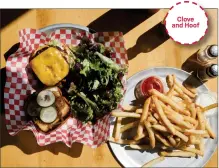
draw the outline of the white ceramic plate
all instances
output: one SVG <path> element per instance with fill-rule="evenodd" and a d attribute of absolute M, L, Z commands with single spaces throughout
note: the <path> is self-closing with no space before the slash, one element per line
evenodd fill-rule
<path fill-rule="evenodd" d="M 160 68 L 154 68 L 146 70 L 139 72 L 127 80 L 127 90 L 124 99 L 124 104 L 130 104 L 132 100 L 135 100 L 134 91 L 136 84 L 140 81 L 145 78 L 153 75 L 158 76 L 162 79 L 164 84 L 166 83 L 165 81 L 166 75 L 171 74 L 175 74 L 178 81 L 182 83 L 184 81 L 191 75 L 184 71 L 174 68 L 158 67 Z M 145 163 L 159 156 L 155 151 L 147 151 L 129 150 L 126 146 L 113 143 L 110 142 L 109 145 L 111 147 L 112 151 L 119 162 L 125 167 L 141 167 Z M 213 139 L 209 139 L 205 141 L 205 152 L 204 157 L 192 158 L 167 158 L 161 163 L 155 165 L 155 167 L 203 167 L 210 158 L 214 152 L 217 146 L 217 139 L 211 140 Z M 218 120 L 217 113 L 215 115 L 207 118 L 211 126 L 217 137 L 217 126 Z M 204 92 L 208 92 L 206 85 L 202 85 L 197 88 L 198 93 Z M 112 135 L 112 132 L 114 123 L 114 119 L 112 118 L 111 126 L 110 131 Z M 167 89 L 167 86 L 164 88 Z"/>
<path fill-rule="evenodd" d="M 40 29 L 40 31 L 48 34 L 57 29 L 63 29 L 61 28 L 66 29 L 78 29 L 90 32 L 92 33 L 95 32 L 94 30 L 90 29 L 87 27 L 75 24 L 67 23 L 59 23 L 61 24 L 56 24 L 50 25 L 46 27 Z"/>

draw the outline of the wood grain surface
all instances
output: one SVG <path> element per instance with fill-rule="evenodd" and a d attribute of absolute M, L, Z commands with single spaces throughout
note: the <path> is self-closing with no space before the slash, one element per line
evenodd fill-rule
<path fill-rule="evenodd" d="M 5 62 L 4 56 L 8 55 L 7 51 L 18 42 L 18 31 L 23 28 L 34 28 L 38 29 L 52 24 L 61 23 L 72 23 L 90 27 L 98 31 L 120 31 L 124 32 L 125 45 L 128 52 L 129 60 L 129 76 L 130 76 L 141 70 L 158 66 L 164 66 L 180 68 L 184 65 L 186 60 L 201 48 L 205 48 L 206 45 L 217 44 L 217 9 L 206 9 L 209 17 L 209 30 L 207 34 L 198 44 L 187 46 L 177 44 L 166 36 L 165 32 L 161 23 L 167 11 L 163 9 L 154 14 L 146 9 L 142 10 L 121 10 L 99 9 L 40 9 L 36 10 L 32 9 L 18 13 L 9 11 L 3 11 L 2 20 L 5 24 L 1 29 L 1 72 L 4 72 Z M 7 131 L 4 124 L 3 108 L 1 114 L 1 167 L 8 167 L 65 167 L 121 167 L 115 159 L 109 149 L 107 143 L 96 149 L 92 149 L 86 146 L 77 143 L 73 144 L 71 148 L 66 147 L 63 143 L 57 143 L 42 147 L 38 146 L 32 133 L 28 131 L 23 131 L 13 137 L 8 135 Z M 216 151 L 205 167 L 217 167 L 217 152 Z M 206 84 L 212 91 L 217 92 L 217 78 L 207 82 Z M 5 77 L 1 74 L 2 79 Z"/>

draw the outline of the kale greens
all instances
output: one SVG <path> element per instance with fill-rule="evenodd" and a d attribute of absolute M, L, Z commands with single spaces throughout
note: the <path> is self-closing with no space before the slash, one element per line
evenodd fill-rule
<path fill-rule="evenodd" d="M 89 122 L 95 123 L 98 119 L 102 117 L 106 114 L 117 108 L 118 104 L 123 96 L 123 86 L 121 82 L 122 78 L 126 72 L 127 68 L 122 68 L 111 59 L 112 52 L 111 48 L 106 48 L 103 44 L 99 43 L 92 43 L 88 38 L 83 38 L 81 42 L 78 46 L 70 46 L 69 48 L 72 53 L 71 54 L 74 58 L 74 65 L 70 65 L 70 72 L 66 79 L 69 83 L 68 89 L 69 99 L 72 111 L 75 117 L 84 122 Z"/>

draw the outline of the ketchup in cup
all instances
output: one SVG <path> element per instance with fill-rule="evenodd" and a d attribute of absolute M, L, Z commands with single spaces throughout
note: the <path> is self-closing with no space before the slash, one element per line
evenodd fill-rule
<path fill-rule="evenodd" d="M 136 99 L 145 99 L 149 97 L 150 96 L 149 92 L 149 90 L 154 89 L 155 89 L 160 92 L 162 93 L 164 92 L 164 88 L 162 83 L 160 79 L 158 77 L 152 76 L 151 77 L 147 77 L 149 78 L 144 79 L 137 84 L 135 88 L 134 94 L 135 94 Z"/>

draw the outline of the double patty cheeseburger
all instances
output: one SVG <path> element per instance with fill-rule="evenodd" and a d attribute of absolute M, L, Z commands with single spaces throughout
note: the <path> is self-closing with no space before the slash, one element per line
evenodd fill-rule
<path fill-rule="evenodd" d="M 56 85 L 64 79 L 68 75 L 69 71 L 69 63 L 72 63 L 73 57 L 70 56 L 70 51 L 67 46 L 62 46 L 53 44 L 51 45 L 47 45 L 40 47 L 31 55 L 30 60 L 30 66 L 37 77 L 45 86 L 50 86 L 45 89 L 34 93 L 29 96 L 28 97 L 25 102 L 24 109 L 27 114 L 32 120 L 43 132 L 47 132 L 52 129 L 56 126 L 60 124 L 67 116 L 70 110 L 70 106 L 68 100 L 63 96 L 61 91 Z"/>

